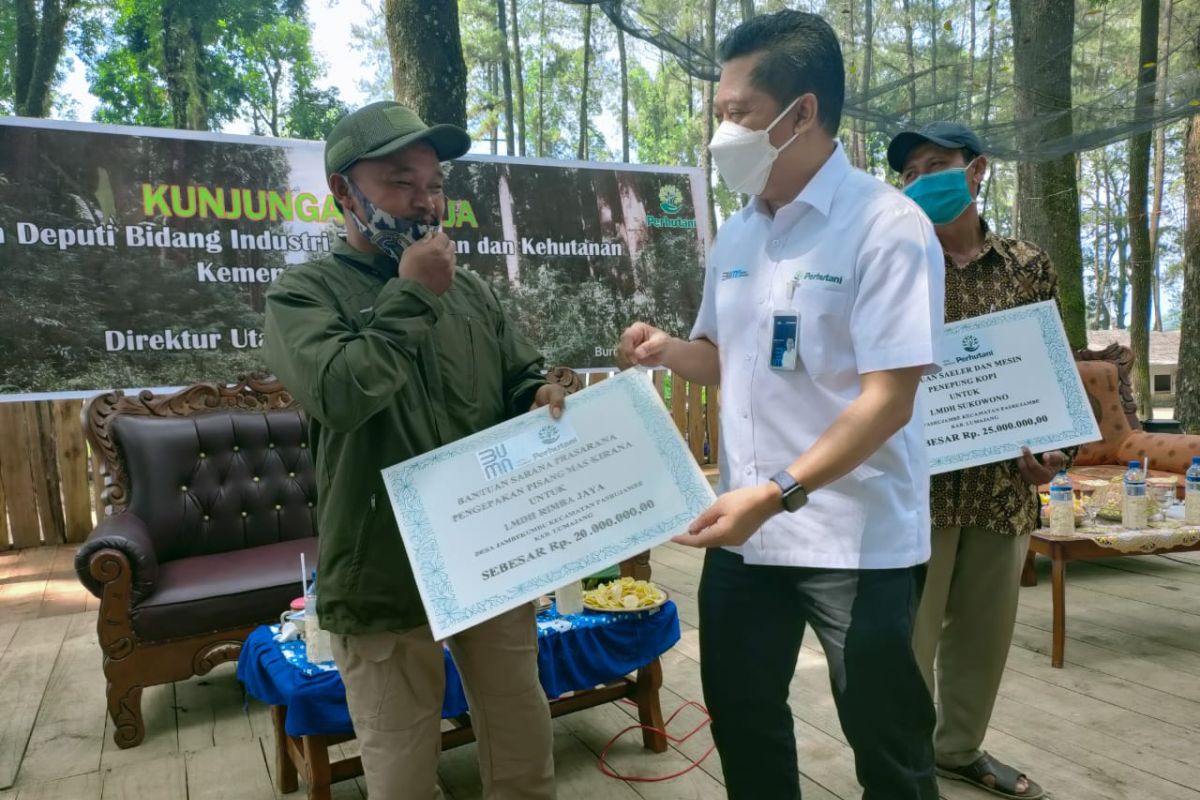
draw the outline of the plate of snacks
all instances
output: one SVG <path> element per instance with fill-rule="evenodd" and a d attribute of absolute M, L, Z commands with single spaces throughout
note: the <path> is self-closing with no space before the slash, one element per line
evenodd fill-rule
<path fill-rule="evenodd" d="M 666 603 L 669 598 L 666 591 L 647 581 L 624 577 L 583 593 L 583 603 L 586 610 L 599 613 L 633 613 L 649 611 L 660 607 Z"/>

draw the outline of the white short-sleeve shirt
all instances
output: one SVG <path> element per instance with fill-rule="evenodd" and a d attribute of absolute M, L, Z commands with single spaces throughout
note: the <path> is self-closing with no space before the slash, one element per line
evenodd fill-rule
<path fill-rule="evenodd" d="M 720 440 L 721 491 L 762 484 L 808 449 L 859 395 L 861 373 L 920 366 L 937 371 L 943 323 L 944 259 L 934 228 L 917 206 L 900 192 L 850 165 L 840 145 L 795 200 L 772 215 L 756 199 L 722 225 L 710 256 L 701 307 L 691 336 L 716 343 L 721 365 Z M 738 551 L 748 563 L 819 568 L 873 569 L 906 567 L 927 561 L 930 554 L 929 475 L 919 402 L 910 422 L 850 474 L 812 493 L 808 504 L 798 512 L 777 514 Z M 780 372 L 768 367 L 775 311 L 798 313 L 797 369 Z"/>

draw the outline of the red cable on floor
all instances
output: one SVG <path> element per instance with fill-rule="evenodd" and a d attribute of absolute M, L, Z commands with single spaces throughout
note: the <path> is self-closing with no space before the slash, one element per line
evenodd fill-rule
<path fill-rule="evenodd" d="M 666 720 L 662 729 L 638 724 L 629 726 L 614 735 L 600 752 L 598 764 L 600 771 L 608 777 L 631 782 L 658 782 L 670 780 L 681 776 L 698 767 L 715 749 L 715 744 L 710 746 L 701 757 L 684 769 L 669 775 L 654 777 L 626 776 L 613 771 L 606 763 L 606 757 L 611 747 L 625 734 L 632 731 L 648 731 L 661 734 L 672 744 L 682 744 L 711 723 L 711 717 L 704 706 L 694 701 L 687 701 L 682 705 Z M 666 729 L 682 711 L 689 707 L 694 707 L 704 714 L 704 720 L 686 735 L 677 738 L 668 733 Z M 627 705 L 637 705 L 626 700 Z"/>

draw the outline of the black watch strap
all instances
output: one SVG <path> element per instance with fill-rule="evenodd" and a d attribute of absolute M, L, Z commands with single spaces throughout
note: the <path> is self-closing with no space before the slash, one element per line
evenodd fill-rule
<path fill-rule="evenodd" d="M 808 498 L 807 493 L 803 486 L 798 482 L 785 470 L 781 470 L 769 479 L 780 488 L 782 493 L 781 502 L 784 510 L 788 512 L 794 512 L 806 505 Z"/>

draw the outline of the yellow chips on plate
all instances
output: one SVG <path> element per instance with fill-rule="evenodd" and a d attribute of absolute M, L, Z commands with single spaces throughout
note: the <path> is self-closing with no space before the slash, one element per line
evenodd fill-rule
<path fill-rule="evenodd" d="M 584 593 L 584 605 L 588 608 L 600 611 L 630 611 L 657 606 L 667 598 L 661 589 L 646 581 L 625 577 Z"/>

